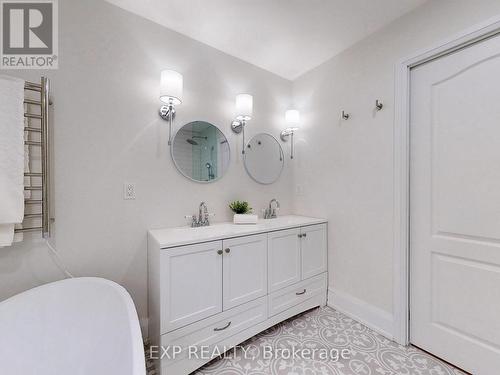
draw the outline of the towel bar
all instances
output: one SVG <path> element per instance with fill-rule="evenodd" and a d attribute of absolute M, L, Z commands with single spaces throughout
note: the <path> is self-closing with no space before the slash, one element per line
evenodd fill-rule
<path fill-rule="evenodd" d="M 40 92 L 42 91 L 42 83 L 35 83 L 27 81 L 25 83 L 25 90 L 28 90 Z M 45 77 L 42 77 L 42 81 L 44 78 Z"/>
<path fill-rule="evenodd" d="M 43 143 L 42 142 L 34 141 L 25 141 L 25 144 L 31 146 L 35 146 L 42 147 L 43 145 Z"/>
<path fill-rule="evenodd" d="M 28 104 L 41 106 L 43 104 L 39 101 L 35 100 L 26 98 L 25 100 L 24 98 L 24 104 Z"/>
<path fill-rule="evenodd" d="M 23 232 L 36 231 L 43 230 L 43 227 L 41 226 L 39 227 L 33 227 L 21 228 L 14 230 L 17 232 Z"/>
<path fill-rule="evenodd" d="M 25 199 L 25 204 L 28 205 L 33 205 L 42 204 L 43 201 L 41 200 L 27 199 L 26 201 Z"/>
<path fill-rule="evenodd" d="M 26 127 L 23 129 L 26 131 L 32 132 L 36 132 L 40 133 L 43 131 L 40 128 Z"/>
<path fill-rule="evenodd" d="M 42 115 L 33 114 L 27 113 L 26 114 L 25 112 L 24 117 L 29 118 L 38 119 L 42 119 Z"/>
<path fill-rule="evenodd" d="M 36 194 L 34 198 L 24 200 L 25 205 L 37 205 L 41 206 L 41 213 L 35 213 L 27 212 L 24 216 L 25 219 L 41 218 L 41 226 L 20 228 L 14 231 L 19 232 L 41 231 L 44 238 L 50 237 L 50 178 L 49 113 L 50 99 L 49 101 L 50 83 L 46 77 L 41 77 L 40 83 L 26 81 L 24 85 L 25 93 L 24 103 L 26 107 L 26 111 L 24 117 L 30 120 L 35 120 L 40 121 L 40 127 L 32 126 L 30 122 L 24 127 L 25 132 L 41 134 L 39 140 L 26 140 L 24 144 L 30 147 L 32 146 L 41 148 L 40 168 L 41 172 L 26 172 L 23 176 L 41 178 L 41 184 L 37 182 L 37 186 L 25 186 L 24 191 L 41 192 Z M 29 106 L 36 106 L 40 107 L 40 114 L 32 113 Z M 36 94 L 27 95 L 26 90 L 35 93 L 39 93 L 39 98 L 35 99 Z M 29 161 L 34 163 L 34 160 Z"/>
<path fill-rule="evenodd" d="M 28 219 L 41 217 L 44 214 L 40 213 L 35 213 L 37 214 L 26 214 L 24 215 L 24 219 Z"/>

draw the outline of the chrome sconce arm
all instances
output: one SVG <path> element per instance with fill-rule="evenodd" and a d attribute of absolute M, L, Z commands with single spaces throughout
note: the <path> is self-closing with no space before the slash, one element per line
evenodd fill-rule
<path fill-rule="evenodd" d="M 249 94 L 238 94 L 235 101 L 236 113 L 236 119 L 231 122 L 231 128 L 234 133 L 238 134 L 242 133 L 243 139 L 242 154 L 245 154 L 246 141 L 245 140 L 245 128 L 247 121 L 251 120 L 253 113 L 253 96 Z"/>
<path fill-rule="evenodd" d="M 291 159 L 295 158 L 294 157 L 294 134 L 297 129 L 295 128 L 287 128 L 280 133 L 280 137 L 283 142 L 287 142 L 288 140 L 289 137 L 291 141 Z"/>
<path fill-rule="evenodd" d="M 295 109 L 290 109 L 285 112 L 285 122 L 287 123 L 288 127 L 283 130 L 280 135 L 281 141 L 286 142 L 290 137 L 291 143 L 291 159 L 295 158 L 294 157 L 294 133 L 299 129 L 300 119 L 300 112 Z"/>
<path fill-rule="evenodd" d="M 175 107 L 172 101 L 167 105 L 163 105 L 160 107 L 159 114 L 162 119 L 169 122 L 169 131 L 168 144 L 170 147 L 172 140 L 172 131 L 173 121 L 175 118 Z"/>
<path fill-rule="evenodd" d="M 172 133 L 173 121 L 175 117 L 175 105 L 178 105 L 182 103 L 183 91 L 183 75 L 173 70 L 165 70 L 161 72 L 160 91 L 160 101 L 166 104 L 159 109 L 159 114 L 162 119 L 169 122 L 169 133 L 168 144 L 170 147 L 172 140 Z"/>
<path fill-rule="evenodd" d="M 232 121 L 231 126 L 232 131 L 236 134 L 238 134 L 242 133 L 243 140 L 242 153 L 243 154 L 245 154 L 245 144 L 246 146 L 245 137 L 245 129 L 246 121 L 248 121 L 244 119 L 240 120 L 237 119 Z"/>

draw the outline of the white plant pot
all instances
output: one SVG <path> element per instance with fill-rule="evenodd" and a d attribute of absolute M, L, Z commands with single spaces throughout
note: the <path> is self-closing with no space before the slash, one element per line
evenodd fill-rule
<path fill-rule="evenodd" d="M 234 214 L 233 221 L 234 224 L 257 224 L 258 219 L 258 215 L 250 214 Z"/>

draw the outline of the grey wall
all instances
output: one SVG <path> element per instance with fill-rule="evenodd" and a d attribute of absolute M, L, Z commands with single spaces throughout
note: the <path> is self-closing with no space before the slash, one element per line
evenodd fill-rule
<path fill-rule="evenodd" d="M 295 186 L 304 191 L 295 200 L 295 212 L 329 218 L 329 288 L 389 313 L 393 310 L 392 274 L 393 270 L 393 154 L 395 66 L 399 61 L 454 35 L 474 25 L 500 13 L 500 2 L 496 0 L 432 0 L 310 72 L 294 81 L 294 100 L 302 115 L 303 127 L 298 144 L 295 168 Z M 338 121 L 342 108 L 352 114 L 348 122 Z M 386 102 L 383 111 L 376 113 L 374 109 L 376 98 Z"/>
<path fill-rule="evenodd" d="M 53 90 L 54 198 L 56 225 L 53 239 L 67 268 L 77 276 L 99 276 L 111 279 L 124 285 L 132 295 L 141 318 L 147 318 L 146 231 L 151 228 L 185 225 L 184 215 L 194 213 L 200 201 L 206 201 L 211 212 L 216 213 L 216 221 L 231 220 L 231 214 L 227 207 L 231 199 L 247 199 L 258 212 L 273 197 L 280 199 L 283 213 L 290 213 L 292 205 L 291 169 L 288 164 L 278 183 L 268 186 L 257 185 L 245 172 L 241 157 L 241 138 L 230 131 L 229 125 L 233 117 L 235 94 L 242 92 L 254 94 L 254 118 L 247 126 L 248 137 L 261 131 L 269 132 L 277 136 L 284 125 L 284 113 L 290 103 L 292 83 L 99 0 L 59 0 L 60 23 L 60 52 L 59 69 L 55 71 L 3 71 L 1 72 L 37 81 L 42 74 L 51 78 Z M 227 136 L 230 144 L 232 161 L 227 175 L 217 182 L 210 184 L 198 184 L 189 181 L 178 173 L 171 160 L 167 143 L 168 125 L 157 116 L 160 73 L 161 69 L 175 69 L 184 75 L 184 103 L 178 107 L 177 125 L 196 120 L 204 120 L 216 124 Z M 37 285 L 62 278 L 62 274 L 54 265 L 45 246 L 35 237 L 0 251 L 0 300 Z M 123 201 L 123 182 L 136 183 L 137 200 Z"/>

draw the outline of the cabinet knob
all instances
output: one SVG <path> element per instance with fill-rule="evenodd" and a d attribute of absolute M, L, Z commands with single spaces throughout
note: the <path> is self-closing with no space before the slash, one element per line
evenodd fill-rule
<path fill-rule="evenodd" d="M 222 250 L 218 250 L 217 253 L 218 255 L 222 255 L 223 253 L 223 251 Z"/>
<path fill-rule="evenodd" d="M 301 236 L 306 237 L 307 237 L 307 233 L 305 233 Z"/>
<path fill-rule="evenodd" d="M 298 238 L 302 238 L 302 234 L 298 234 Z"/>
<path fill-rule="evenodd" d="M 231 249 L 230 251 L 230 248 L 226 248 L 225 251 L 226 253 L 230 253 Z"/>

